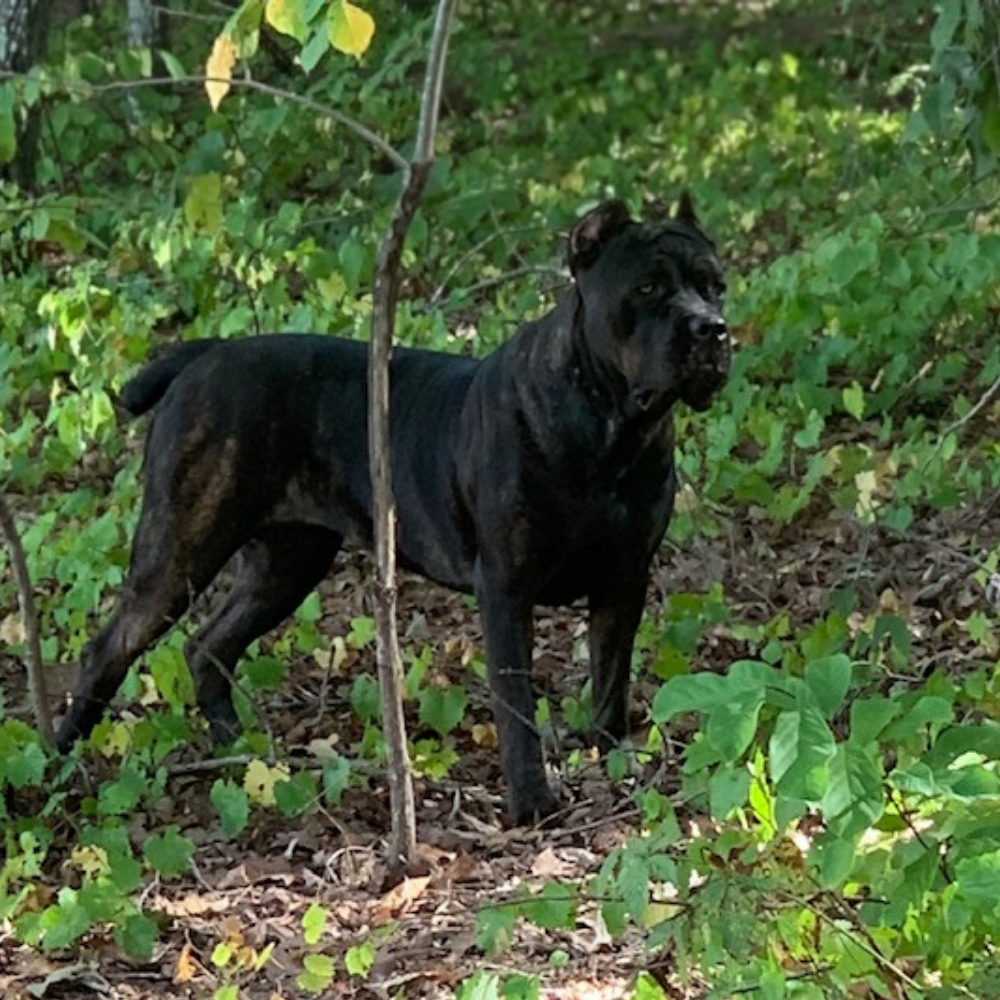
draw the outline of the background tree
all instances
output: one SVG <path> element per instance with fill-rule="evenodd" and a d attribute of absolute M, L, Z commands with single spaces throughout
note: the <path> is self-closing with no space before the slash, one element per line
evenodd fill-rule
<path fill-rule="evenodd" d="M 167 47 L 168 43 L 169 6 L 167 0 L 128 0 L 127 16 L 128 20 L 128 40 L 130 48 L 154 50 Z"/>
<path fill-rule="evenodd" d="M 0 0 L 0 72 L 24 74 L 37 62 L 43 51 L 50 18 L 50 5 L 44 0 Z M 40 107 L 34 102 L 29 102 L 18 116 L 12 115 L 12 91 L 6 90 L 0 101 L 7 103 L 6 116 L 1 113 L 6 109 L 0 108 L 0 132 L 6 127 L 10 132 L 5 138 L 0 134 L 0 144 L 8 148 L 7 164 L 0 167 L 0 175 L 5 175 L 24 189 L 34 188 L 37 151 L 41 121 Z"/>

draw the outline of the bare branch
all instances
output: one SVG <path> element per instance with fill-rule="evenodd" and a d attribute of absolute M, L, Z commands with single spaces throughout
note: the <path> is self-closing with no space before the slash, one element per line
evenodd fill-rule
<path fill-rule="evenodd" d="M 414 160 L 408 166 L 397 207 L 387 233 L 380 245 L 375 280 L 369 363 L 369 447 L 373 496 L 373 515 L 376 546 L 376 580 L 374 589 L 378 666 L 384 730 L 388 749 L 388 769 L 393 825 L 388 861 L 392 872 L 401 876 L 416 851 L 415 808 L 402 702 L 403 676 L 396 624 L 395 510 L 392 489 L 389 432 L 389 378 L 396 308 L 401 278 L 401 261 L 405 237 L 418 206 L 432 166 L 434 142 L 449 30 L 457 0 L 439 0 L 428 60 Z"/>
<path fill-rule="evenodd" d="M 24 551 L 11 510 L 4 496 L 0 492 L 0 530 L 5 538 L 9 552 L 26 642 L 25 658 L 28 680 L 34 703 L 37 728 L 43 740 L 51 747 L 56 743 L 45 681 L 38 620 L 33 598 L 30 576 Z"/>
<path fill-rule="evenodd" d="M 138 89 L 143 87 L 202 86 L 211 82 L 225 82 L 236 88 L 252 90 L 310 110 L 343 126 L 387 157 L 398 170 L 406 171 L 409 167 L 407 159 L 385 140 L 359 121 L 331 106 L 302 95 L 245 77 L 237 77 L 227 80 L 215 77 L 192 75 L 179 77 L 165 76 L 131 80 L 114 81 L 103 84 L 86 84 L 64 79 L 50 80 L 54 85 L 68 92 L 85 95 Z M 23 74 L 0 70 L 0 80 L 21 78 Z"/>
<path fill-rule="evenodd" d="M 970 410 L 963 416 L 947 427 L 940 436 L 941 441 L 962 428 L 982 411 L 1000 391 L 1000 377 L 998 377 L 988 388 Z"/>

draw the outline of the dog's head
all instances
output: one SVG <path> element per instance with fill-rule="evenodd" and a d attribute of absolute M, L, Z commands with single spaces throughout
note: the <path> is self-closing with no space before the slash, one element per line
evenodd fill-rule
<path fill-rule="evenodd" d="M 586 215 L 575 225 L 570 236 L 569 261 L 579 295 L 581 332 L 594 376 L 611 384 L 627 415 L 661 415 L 679 398 L 697 410 L 706 409 L 729 373 L 730 339 L 722 311 L 725 286 L 722 269 L 713 244 L 700 227 L 690 196 L 684 195 L 673 218 L 641 223 L 633 220 L 622 201 L 608 201 Z"/>

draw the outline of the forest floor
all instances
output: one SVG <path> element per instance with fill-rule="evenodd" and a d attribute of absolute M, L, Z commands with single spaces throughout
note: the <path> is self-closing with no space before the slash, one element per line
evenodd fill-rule
<path fill-rule="evenodd" d="M 576 882 L 599 870 L 608 853 L 640 829 L 632 793 L 645 782 L 676 793 L 674 774 L 637 772 L 613 786 L 597 760 L 560 779 L 566 808 L 540 829 L 507 829 L 485 684 L 472 678 L 467 663 L 480 644 L 478 620 L 467 599 L 407 575 L 400 586 L 400 627 L 406 646 L 433 649 L 435 670 L 467 685 L 470 706 L 455 738 L 460 758 L 446 781 L 417 780 L 419 859 L 404 883 L 389 885 L 383 853 L 390 823 L 387 786 L 374 775 L 365 788 L 350 788 L 339 806 L 292 820 L 258 809 L 237 844 L 224 838 L 208 790 L 221 771 L 208 762 L 208 745 L 186 747 L 183 757 L 171 760 L 167 793 L 154 809 L 135 813 L 129 827 L 134 845 L 173 824 L 198 846 L 197 866 L 187 877 L 148 884 L 142 904 L 163 923 L 155 961 L 143 966 L 127 959 L 109 939 L 91 936 L 81 961 L 43 955 L 0 935 L 0 993 L 5 997 L 195 998 L 207 996 L 224 983 L 239 983 L 241 996 L 256 1000 L 307 995 L 295 983 L 307 953 L 301 918 L 314 902 L 329 911 L 323 953 L 335 955 L 339 970 L 348 949 L 367 940 L 378 946 L 368 977 L 339 978 L 323 995 L 358 998 L 444 998 L 477 969 L 540 975 L 544 1000 L 601 1000 L 626 996 L 638 972 L 650 973 L 677 1000 L 700 996 L 699 983 L 675 978 L 668 953 L 646 954 L 640 934 L 613 940 L 604 927 L 597 902 L 582 906 L 573 932 L 549 931 L 519 921 L 511 947 L 494 963 L 477 946 L 477 915 L 528 888 L 559 879 Z M 720 537 L 667 546 L 651 577 L 648 612 L 656 617 L 670 592 L 699 593 L 720 582 L 734 622 L 766 622 L 784 610 L 795 623 L 809 622 L 821 614 L 833 589 L 851 584 L 865 606 L 903 616 L 914 640 L 912 673 L 894 679 L 901 684 L 917 682 L 935 669 L 962 671 L 982 661 L 982 650 L 943 623 L 961 620 L 987 599 L 968 553 L 996 534 L 996 499 L 928 521 L 909 538 L 891 537 L 824 510 L 779 532 L 747 511 L 727 523 Z M 291 681 L 258 706 L 265 723 L 290 756 L 332 736 L 345 751 L 359 733 L 348 695 L 354 673 L 374 669 L 371 652 L 351 653 L 332 680 L 312 657 L 303 657 L 291 669 Z M 579 688 L 586 672 L 578 654 L 584 616 L 580 608 L 538 614 L 535 681 L 554 706 Z M 345 634 L 352 618 L 367 612 L 368 557 L 352 553 L 323 585 L 323 635 Z M 701 669 L 720 669 L 749 652 L 723 624 L 707 631 L 697 658 Z M 20 663 L 2 659 L 3 684 L 11 702 L 25 701 Z M 634 685 L 635 718 L 640 725 L 657 683 L 652 678 Z M 237 957 L 221 970 L 210 959 L 219 942 L 228 942 Z M 275 948 L 259 971 L 251 967 L 267 944 Z M 679 815 L 690 824 L 702 820 L 678 801 Z M 53 898 L 64 881 L 54 869 L 48 883 Z M 670 729 L 679 755 L 685 736 L 682 726 Z M 551 755 L 557 768 L 572 737 Z"/>

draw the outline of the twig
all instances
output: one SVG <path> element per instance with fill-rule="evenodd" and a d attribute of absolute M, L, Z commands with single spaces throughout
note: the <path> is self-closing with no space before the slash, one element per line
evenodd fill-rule
<path fill-rule="evenodd" d="M 920 985 L 888 958 L 883 953 L 859 920 L 857 916 L 845 902 L 838 906 L 841 916 L 850 923 L 853 932 L 842 926 L 829 914 L 814 902 L 790 892 L 778 892 L 780 896 L 790 903 L 807 908 L 822 922 L 827 924 L 833 930 L 852 940 L 854 944 L 867 953 L 892 979 L 890 986 L 898 997 L 898 986 L 905 986 L 916 991 L 918 995 L 922 992 Z M 831 897 L 836 905 L 836 897 Z"/>
<path fill-rule="evenodd" d="M 0 526 L 10 552 L 12 569 L 25 636 L 25 658 L 29 687 L 33 697 L 37 728 L 44 742 L 50 747 L 55 745 L 55 737 L 44 674 L 40 636 L 37 614 L 34 603 L 30 576 L 24 551 L 11 510 L 4 495 L 0 492 Z"/>
<path fill-rule="evenodd" d="M 105 84 L 82 84 L 59 78 L 50 82 L 66 91 L 81 94 L 100 93 L 149 87 L 182 86 L 203 86 L 208 83 L 226 83 L 233 87 L 248 89 L 306 108 L 347 128 L 387 157 L 398 170 L 407 171 L 410 165 L 405 157 L 385 140 L 362 123 L 331 106 L 307 97 L 245 77 L 227 79 L 209 76 L 190 75 L 177 77 L 167 76 L 153 77 L 136 80 L 113 81 Z M 0 80 L 21 79 L 25 74 L 8 71 L 0 71 Z"/>
<path fill-rule="evenodd" d="M 976 416 L 984 407 L 988 405 L 1000 390 L 1000 377 L 998 377 L 988 388 L 973 407 L 963 416 L 947 427 L 941 434 L 941 441 L 962 428 Z"/>
<path fill-rule="evenodd" d="M 460 256 L 448 271 L 428 300 L 428 308 L 432 309 L 439 304 L 451 280 L 466 263 L 497 239 L 511 235 L 515 235 L 543 231 L 546 227 L 538 226 L 529 226 L 510 229 L 501 229 L 489 234 Z"/>
<path fill-rule="evenodd" d="M 566 271 L 554 267 L 543 265 L 526 265 L 480 281 L 464 287 L 460 290 L 463 296 L 470 296 L 527 276 L 536 275 L 542 275 L 558 279 L 564 283 L 568 283 L 569 277 Z M 428 304 L 428 308 L 432 308 L 438 303 L 433 298 Z"/>

